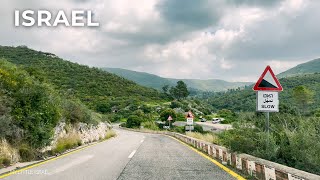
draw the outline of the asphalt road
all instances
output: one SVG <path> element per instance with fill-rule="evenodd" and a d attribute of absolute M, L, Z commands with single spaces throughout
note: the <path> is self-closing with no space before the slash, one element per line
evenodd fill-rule
<path fill-rule="evenodd" d="M 212 131 L 216 132 L 223 131 L 229 129 L 233 128 L 232 127 L 232 125 L 228 124 L 214 124 L 210 121 L 206 121 L 208 122 L 196 122 L 196 124 L 201 125 L 205 131 Z"/>
<path fill-rule="evenodd" d="M 228 124 L 214 124 L 210 121 L 206 121 L 208 122 L 195 122 L 195 124 L 197 124 L 203 127 L 203 130 L 206 131 L 218 132 L 223 131 L 229 129 L 233 128 L 232 127 L 232 125 Z M 178 121 L 174 122 L 174 125 L 179 126 L 185 126 L 186 124 L 186 122 L 184 121 Z"/>
<path fill-rule="evenodd" d="M 121 130 L 117 130 L 118 136 L 109 140 L 58 159 L 7 177 L 4 179 L 39 180 L 76 180 L 80 179 L 87 180 L 112 180 L 117 179 L 121 180 L 134 179 L 208 179 L 226 180 L 235 178 L 192 150 L 188 147 L 169 137 L 162 135 L 157 135 L 140 133 Z"/>

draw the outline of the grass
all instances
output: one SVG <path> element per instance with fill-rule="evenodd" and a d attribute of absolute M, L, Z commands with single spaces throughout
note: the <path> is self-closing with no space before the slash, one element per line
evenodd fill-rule
<path fill-rule="evenodd" d="M 54 154 L 59 153 L 61 153 L 67 150 L 68 149 L 75 148 L 73 147 L 81 146 L 82 144 L 81 140 L 78 134 L 76 133 L 71 133 L 66 136 L 58 139 L 57 142 L 56 146 L 53 150 L 53 152 Z"/>
<path fill-rule="evenodd" d="M 3 167 L 8 166 L 10 165 L 12 161 L 18 161 L 19 158 L 18 151 L 11 146 L 10 145 L 5 139 L 0 139 L 0 168 Z"/>
<path fill-rule="evenodd" d="M 210 143 L 219 144 L 218 137 L 212 133 L 200 134 L 202 133 L 192 132 L 187 132 L 186 135 L 191 137 L 205 141 Z"/>
<path fill-rule="evenodd" d="M 127 118 L 121 118 L 120 121 L 122 123 L 127 122 Z"/>
<path fill-rule="evenodd" d="M 105 140 L 116 136 L 116 132 L 113 130 L 111 129 L 107 131 L 106 134 L 105 139 L 104 137 Z"/>
<path fill-rule="evenodd" d="M 145 127 L 144 128 L 156 131 L 159 131 L 160 130 L 157 124 L 153 121 L 149 121 L 145 122 L 142 122 L 141 126 Z"/>

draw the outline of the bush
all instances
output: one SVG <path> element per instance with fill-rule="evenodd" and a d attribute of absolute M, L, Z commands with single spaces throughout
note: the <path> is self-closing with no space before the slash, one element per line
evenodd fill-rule
<path fill-rule="evenodd" d="M 204 131 L 203 132 L 203 127 L 201 125 L 195 124 L 194 125 L 194 132 L 196 132 L 203 133 Z"/>
<path fill-rule="evenodd" d="M 21 161 L 24 162 L 28 162 L 34 160 L 35 158 L 34 150 L 27 146 L 28 145 L 23 145 L 23 146 L 19 148 L 19 154 L 21 158 Z"/>
<path fill-rule="evenodd" d="M 6 167 L 9 166 L 10 166 L 11 162 L 10 159 L 6 158 L 2 158 L 4 159 L 0 159 L 0 166 L 1 164 Z"/>
<path fill-rule="evenodd" d="M 167 121 L 168 117 L 171 116 L 173 120 L 170 122 L 172 123 L 176 121 L 177 116 L 174 110 L 172 109 L 167 109 L 163 110 L 160 114 L 160 120 L 163 121 Z"/>
<path fill-rule="evenodd" d="M 144 122 L 141 124 L 144 128 L 153 130 L 158 131 L 159 129 L 158 124 L 157 126 L 156 122 L 152 121 L 147 121 L 145 122 Z"/>
<path fill-rule="evenodd" d="M 129 115 L 128 121 L 127 119 L 126 126 L 129 128 L 133 128 L 140 127 L 142 120 L 143 119 L 136 115 L 131 115 L 130 117 Z"/>
<path fill-rule="evenodd" d="M 177 101 L 172 101 L 170 105 L 170 108 L 174 109 L 175 108 L 184 108 L 184 105 L 181 103 Z"/>
<path fill-rule="evenodd" d="M 184 132 L 185 134 L 185 127 L 183 126 L 179 127 L 181 126 L 174 126 L 172 129 L 172 131 L 183 134 Z"/>
<path fill-rule="evenodd" d="M 207 142 L 217 144 L 219 143 L 218 138 L 215 134 L 211 133 L 202 134 L 197 132 L 186 132 L 186 135 L 197 139 L 203 140 Z"/>
<path fill-rule="evenodd" d="M 80 139 L 78 134 L 74 133 L 70 134 L 69 134 L 65 137 L 59 138 L 57 142 L 56 146 L 53 150 L 53 152 L 54 154 L 59 153 L 61 153 L 67 150 L 78 146 L 82 144 L 82 143 Z"/>
<path fill-rule="evenodd" d="M 109 129 L 106 133 L 105 139 L 110 139 L 108 138 L 115 137 L 116 136 L 116 132 L 110 129 L 110 131 Z"/>

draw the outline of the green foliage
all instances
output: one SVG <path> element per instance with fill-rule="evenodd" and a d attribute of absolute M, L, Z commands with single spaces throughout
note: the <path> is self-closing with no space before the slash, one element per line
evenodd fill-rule
<path fill-rule="evenodd" d="M 183 134 L 184 132 L 185 134 L 185 127 L 183 126 L 179 127 L 181 126 L 174 126 L 172 129 L 172 131 Z"/>
<path fill-rule="evenodd" d="M 185 98 L 190 94 L 187 88 L 187 85 L 182 81 L 178 81 L 176 86 L 175 87 L 171 87 L 170 92 L 171 95 L 175 98 L 179 100 L 180 99 Z"/>
<path fill-rule="evenodd" d="M 225 118 L 225 120 L 229 120 L 230 121 L 234 120 L 235 116 L 236 116 L 235 113 L 230 110 L 226 109 L 222 109 L 218 111 L 217 110 L 217 115 L 222 118 Z"/>
<path fill-rule="evenodd" d="M 156 131 L 160 130 L 158 126 L 159 125 L 155 123 L 157 122 L 151 121 L 145 121 L 147 122 L 142 122 L 141 126 L 142 126 L 147 129 L 150 129 Z"/>
<path fill-rule="evenodd" d="M 11 162 L 10 159 L 6 158 L 0 158 L 0 168 L 2 164 L 4 166 L 6 166 L 4 167 L 10 166 Z"/>
<path fill-rule="evenodd" d="M 301 109 L 301 104 L 296 102 L 303 102 L 308 105 L 308 109 L 304 109 L 306 114 L 320 107 L 320 73 L 314 74 L 303 75 L 292 77 L 280 79 L 280 81 L 285 91 L 279 93 L 280 107 L 285 108 L 293 110 Z M 220 92 L 212 94 L 208 97 L 205 97 L 216 110 L 223 109 L 227 109 L 231 110 L 235 112 L 254 112 L 256 109 L 256 93 L 252 90 L 252 86 L 248 86 L 243 89 L 232 89 L 226 92 Z M 301 86 L 302 84 L 303 86 L 301 93 L 304 94 L 302 101 L 295 99 L 294 92 L 294 88 Z M 310 105 L 310 97 L 313 103 Z"/>
<path fill-rule="evenodd" d="M 169 87 L 169 85 L 165 85 L 162 87 L 163 93 L 167 94 L 169 90 L 170 85 Z"/>
<path fill-rule="evenodd" d="M 131 128 L 135 128 L 140 127 L 141 124 L 143 120 L 142 118 L 136 115 L 133 115 L 129 116 L 127 121 L 126 123 L 126 127 Z"/>
<path fill-rule="evenodd" d="M 170 108 L 174 109 L 175 108 L 179 108 L 183 109 L 183 110 L 188 108 L 188 105 L 185 103 L 181 101 L 172 101 L 170 105 Z"/>
<path fill-rule="evenodd" d="M 109 129 L 106 133 L 105 139 L 108 139 L 116 136 L 116 132 L 110 129 L 110 131 Z"/>
<path fill-rule="evenodd" d="M 197 124 L 194 124 L 194 132 L 203 133 L 204 133 L 203 128 L 203 127 Z"/>
<path fill-rule="evenodd" d="M 258 114 L 257 115 L 247 113 L 239 116 L 239 120 L 234 125 L 234 129 L 222 132 L 219 136 L 220 143 L 237 152 L 246 153 L 286 165 L 313 173 L 320 174 L 320 169 L 318 165 L 320 164 L 320 156 L 318 152 L 320 151 L 320 144 L 319 140 L 320 136 L 320 119 L 312 117 L 308 118 L 308 117 L 293 116 L 289 114 L 271 114 L 270 120 L 271 124 L 270 130 L 269 143 L 267 143 L 267 134 L 264 130 L 264 121 L 265 117 Z"/>
<path fill-rule="evenodd" d="M 173 109 L 168 108 L 168 109 L 163 110 L 160 114 L 160 120 L 163 121 L 167 121 L 168 117 L 171 116 L 173 120 L 171 121 L 172 123 L 176 121 L 177 115 Z"/>
<path fill-rule="evenodd" d="M 32 50 L 25 47 L 12 47 L 0 46 L 0 53 L 2 57 L 15 64 L 20 65 L 37 79 L 42 79 L 46 82 L 51 84 L 60 91 L 69 93 L 73 95 L 93 110 L 104 113 L 110 111 L 110 107 L 114 107 L 107 104 L 101 104 L 101 102 L 116 102 L 124 108 L 133 100 L 137 100 L 138 102 L 145 101 L 159 101 L 167 97 L 153 89 L 140 86 L 132 81 L 127 80 L 123 78 L 96 68 L 91 68 L 87 66 L 81 65 L 64 60 L 52 54 Z"/>
<path fill-rule="evenodd" d="M 26 162 L 31 161 L 35 159 L 35 153 L 33 149 L 27 145 L 22 145 L 19 149 L 19 154 L 21 158 L 22 162 Z"/>
<path fill-rule="evenodd" d="M 294 88 L 293 89 L 293 95 L 296 105 L 297 103 L 299 107 L 305 111 L 307 107 L 307 105 L 312 103 L 313 101 L 313 97 L 314 93 L 310 91 L 307 87 L 300 85 L 302 86 L 298 86 Z"/>
<path fill-rule="evenodd" d="M 316 109 L 318 110 L 314 110 L 316 111 L 314 113 L 315 117 L 320 117 L 320 108 Z"/>
<path fill-rule="evenodd" d="M 34 77 L 30 76 L 27 72 L 4 60 L 0 60 L 0 120 L 0 137 L 6 138 L 11 143 L 19 145 L 19 143 L 24 143 L 35 149 L 49 144 L 53 135 L 53 130 L 60 120 L 64 120 L 68 123 L 74 123 L 83 122 L 91 124 L 96 124 L 103 119 L 101 116 L 95 113 L 90 110 L 78 100 L 72 96 L 58 93 L 53 87 L 48 84 L 41 82 Z"/>
<path fill-rule="evenodd" d="M 112 108 L 110 103 L 107 101 L 100 101 L 102 102 L 98 102 L 96 105 L 96 109 L 95 109 L 97 112 L 104 113 L 104 114 L 109 113 L 111 112 L 111 108 Z"/>
<path fill-rule="evenodd" d="M 279 74 L 278 77 L 291 77 L 299 75 L 307 74 L 311 74 L 320 72 L 320 60 L 319 58 L 308 62 L 300 64 L 295 67 L 288 70 L 284 72 Z"/>

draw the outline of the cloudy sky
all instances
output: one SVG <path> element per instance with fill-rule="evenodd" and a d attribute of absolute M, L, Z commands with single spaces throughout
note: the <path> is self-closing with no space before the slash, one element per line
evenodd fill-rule
<path fill-rule="evenodd" d="M 256 81 L 266 65 L 271 65 L 275 73 L 279 73 L 300 63 L 320 57 L 320 26 L 319 22 L 320 14 L 320 1 L 312 0 L 197 0 L 54 0 L 27 0 L 2 0 L 0 11 L 0 45 L 26 45 L 33 49 L 50 52 L 71 61 L 92 66 L 103 67 L 117 67 L 157 74 L 164 77 L 206 79 L 222 79 L 232 81 Z M 100 27 L 96 28 L 80 27 L 32 27 L 28 28 L 20 27 L 14 27 L 14 10 L 24 10 L 27 9 L 38 10 L 45 9 L 54 13 L 61 9 L 68 13 L 72 10 L 92 10 L 94 14 L 94 20 L 100 22 Z"/>

